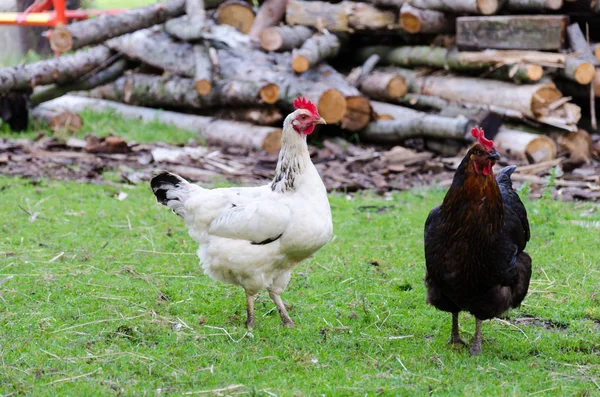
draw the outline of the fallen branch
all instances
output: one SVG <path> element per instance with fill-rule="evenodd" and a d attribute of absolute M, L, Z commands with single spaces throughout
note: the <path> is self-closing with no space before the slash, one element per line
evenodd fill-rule
<path fill-rule="evenodd" d="M 208 144 L 239 147 L 256 150 L 264 150 L 268 152 L 277 152 L 281 146 L 281 129 L 277 128 L 256 126 L 251 124 L 225 120 L 220 120 L 209 117 L 191 115 L 167 111 L 160 111 L 152 109 L 121 104 L 110 101 L 67 95 L 45 103 L 43 106 L 48 108 L 67 109 L 78 114 L 87 109 L 96 112 L 104 112 L 111 111 L 127 119 L 133 119 L 145 122 L 153 122 L 158 121 L 178 128 L 196 132 L 201 139 L 205 139 Z"/>
<path fill-rule="evenodd" d="M 97 46 L 84 51 L 80 51 L 70 55 L 18 66 L 1 68 L 0 71 L 0 94 L 6 93 L 13 90 L 27 90 L 39 85 L 56 84 L 68 83 L 83 76 L 104 64 L 109 62 L 111 56 L 111 52 L 106 46 Z"/>
<path fill-rule="evenodd" d="M 110 15 L 105 14 L 98 17 L 74 23 L 52 30 L 49 37 L 51 49 L 60 53 L 81 48 L 85 46 L 100 43 L 111 38 L 159 24 L 173 17 L 183 15 L 185 11 L 185 0 L 170 0 L 166 2 L 129 10 L 122 13 Z"/>
<path fill-rule="evenodd" d="M 35 107 L 41 103 L 58 97 L 72 91 L 78 91 L 89 90 L 113 81 L 120 77 L 130 65 L 130 62 L 125 59 L 120 59 L 115 62 L 106 68 L 90 76 L 86 76 L 71 83 L 59 85 L 41 86 L 36 88 L 30 98 L 30 106 Z"/>

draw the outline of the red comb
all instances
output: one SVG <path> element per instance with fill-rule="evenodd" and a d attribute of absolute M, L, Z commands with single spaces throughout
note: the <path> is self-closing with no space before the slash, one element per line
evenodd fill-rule
<path fill-rule="evenodd" d="M 315 116 L 319 116 L 317 108 L 312 102 L 304 97 L 298 96 L 293 102 L 293 104 L 294 108 L 299 109 L 304 109 L 309 111 Z"/>
<path fill-rule="evenodd" d="M 471 131 L 472 136 L 478 140 L 478 141 L 486 150 L 490 150 L 494 148 L 494 143 L 493 141 L 486 138 L 485 139 L 484 131 L 479 126 L 475 126 Z"/>

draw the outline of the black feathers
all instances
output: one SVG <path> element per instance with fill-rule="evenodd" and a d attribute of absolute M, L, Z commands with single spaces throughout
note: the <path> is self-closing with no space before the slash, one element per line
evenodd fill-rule
<path fill-rule="evenodd" d="M 186 183 L 185 180 L 178 176 L 168 172 L 162 171 L 152 178 L 150 183 L 153 192 L 156 197 L 157 201 L 161 204 L 166 205 L 168 200 L 167 195 L 168 190 L 175 188 L 181 183 Z"/>
<path fill-rule="evenodd" d="M 260 242 L 251 242 L 252 245 L 265 245 L 275 241 L 279 239 L 283 234 L 282 232 L 281 234 L 273 238 L 269 238 Z"/>

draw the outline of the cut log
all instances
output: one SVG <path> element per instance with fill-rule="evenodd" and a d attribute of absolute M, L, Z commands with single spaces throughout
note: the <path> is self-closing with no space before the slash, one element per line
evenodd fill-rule
<path fill-rule="evenodd" d="M 53 132 L 61 132 L 74 133 L 81 130 L 83 123 L 82 118 L 77 114 L 71 111 L 64 109 L 57 109 L 47 108 L 42 105 L 33 109 L 30 114 L 33 120 L 36 120 L 44 124 L 48 125 Z"/>
<path fill-rule="evenodd" d="M 561 79 L 555 79 L 553 82 L 561 92 L 565 95 L 573 97 L 579 100 L 588 100 L 590 93 L 590 87 L 578 84 L 573 81 L 569 81 Z M 596 69 L 595 72 L 594 77 L 591 83 L 594 87 L 594 93 L 596 98 L 600 97 L 600 69 Z"/>
<path fill-rule="evenodd" d="M 299 77 L 290 72 L 286 74 L 285 70 L 289 70 L 290 55 L 275 53 L 267 54 L 257 51 L 234 52 L 219 50 L 219 62 L 221 69 L 221 75 L 225 78 L 230 80 L 243 79 L 253 81 L 268 81 L 276 84 L 279 89 L 281 103 L 291 110 L 293 102 L 299 95 L 303 95 L 316 104 L 319 112 L 329 125 L 341 122 L 348 110 L 345 96 L 337 85 L 339 81 L 339 73 L 330 68 L 330 75 L 322 75 L 313 69 Z M 348 84 L 343 82 L 341 89 Z"/>
<path fill-rule="evenodd" d="M 505 128 L 501 128 L 497 135 L 494 138 L 494 142 L 499 151 L 503 154 L 511 158 L 522 160 L 527 160 L 532 163 L 538 163 L 544 161 L 555 159 L 557 154 L 557 146 L 553 140 L 545 135 L 541 135 L 515 130 Z"/>
<path fill-rule="evenodd" d="M 203 36 L 207 28 L 215 23 L 209 20 L 200 21 L 197 19 L 193 20 L 190 16 L 186 15 L 181 17 L 170 19 L 164 23 L 164 30 L 170 35 L 182 41 L 194 41 L 202 39 Z"/>
<path fill-rule="evenodd" d="M 225 108 L 209 109 L 205 111 L 201 111 L 199 115 L 204 115 L 219 119 L 225 119 L 238 121 L 249 122 L 258 125 L 280 125 L 284 119 L 284 116 L 279 109 L 272 107 L 259 107 L 237 108 Z"/>
<path fill-rule="evenodd" d="M 578 23 L 573 23 L 567 27 L 567 35 L 570 49 L 575 52 L 578 58 L 590 63 L 595 66 L 598 66 L 598 61 L 591 48 L 587 40 L 580 27 Z"/>
<path fill-rule="evenodd" d="M 160 111 L 152 109 L 121 104 L 110 101 L 67 95 L 45 103 L 44 107 L 60 109 L 68 109 L 73 112 L 80 113 L 87 109 L 96 112 L 103 112 L 112 111 L 124 118 L 138 120 L 145 122 L 153 122 L 158 121 L 178 128 L 196 132 L 200 138 L 205 140 L 208 144 L 226 147 L 240 147 L 255 150 L 264 150 L 268 152 L 277 152 L 281 146 L 281 129 L 277 128 L 257 126 L 251 124 L 225 120 L 221 120 L 208 117 L 191 115 L 168 111 Z"/>
<path fill-rule="evenodd" d="M 227 0 L 217 8 L 217 23 L 222 24 L 229 25 L 234 27 L 243 33 L 248 33 L 255 20 L 255 14 L 251 5 L 245 1 L 239 0 Z"/>
<path fill-rule="evenodd" d="M 543 76 L 544 71 L 541 66 L 534 64 L 515 64 L 501 67 L 494 70 L 490 75 L 490 77 L 500 80 L 511 81 L 518 84 L 531 83 L 537 83 Z"/>
<path fill-rule="evenodd" d="M 171 18 L 183 15 L 185 11 L 185 0 L 170 0 L 166 2 L 129 10 L 125 12 L 111 15 L 105 14 L 98 17 L 74 23 L 52 30 L 49 37 L 51 48 L 56 52 L 60 53 L 81 48 L 88 45 L 100 43 L 108 39 L 155 25 L 160 24 Z"/>
<path fill-rule="evenodd" d="M 407 86 L 405 78 L 398 74 L 387 72 L 372 72 L 361 79 L 359 86 L 360 91 L 372 99 L 381 100 L 383 101 L 396 99 L 404 96 L 407 91 Z"/>
<path fill-rule="evenodd" d="M 61 57 L 18 66 L 1 68 L 0 71 L 0 94 L 8 92 L 12 90 L 26 90 L 34 87 L 38 85 L 44 85 L 56 83 L 61 84 L 70 82 L 74 79 L 79 78 L 90 72 L 109 61 L 112 52 L 104 46 L 97 46 L 84 51 L 80 51 L 71 55 Z"/>
<path fill-rule="evenodd" d="M 90 76 L 85 76 L 71 83 L 59 85 L 42 86 L 36 88 L 30 98 L 30 106 L 35 107 L 41 103 L 58 97 L 72 91 L 85 90 L 89 90 L 116 80 L 119 77 L 127 70 L 130 65 L 129 61 L 125 59 L 120 59 L 115 62 L 106 68 Z"/>
<path fill-rule="evenodd" d="M 558 138 L 558 142 L 562 150 L 566 151 L 569 155 L 569 162 L 571 166 L 580 165 L 587 163 L 589 163 L 592 158 L 592 140 L 588 132 L 581 129 L 569 133 Z"/>
<path fill-rule="evenodd" d="M 506 0 L 505 8 L 511 11 L 526 12 L 534 12 L 555 11 L 561 9 L 563 5 L 563 0 Z"/>
<path fill-rule="evenodd" d="M 495 14 L 498 11 L 504 0 L 411 0 L 410 3 L 415 7 L 430 10 L 435 10 L 459 14 L 463 13 L 487 15 Z"/>
<path fill-rule="evenodd" d="M 459 49 L 507 49 L 530 50 L 561 50 L 566 42 L 565 31 L 568 20 L 567 16 L 539 15 L 533 16 L 503 16 L 481 17 L 459 17 L 456 21 L 456 44 Z"/>
<path fill-rule="evenodd" d="M 580 84 L 585 85 L 589 84 L 593 80 L 595 73 L 595 68 L 592 63 L 591 63 L 579 58 L 568 58 L 564 68 L 560 69 L 560 73 L 562 76 L 574 81 Z"/>
<path fill-rule="evenodd" d="M 346 108 L 342 116 L 341 123 L 342 128 L 352 131 L 358 131 L 365 127 L 370 120 L 372 111 L 369 99 L 362 94 L 357 88 L 349 84 L 342 75 L 330 66 L 323 63 L 303 74 L 307 81 L 311 82 L 315 87 L 324 84 L 333 87 L 344 96 L 346 103 Z"/>
<path fill-rule="evenodd" d="M 419 137 L 442 138 L 450 139 L 467 140 L 470 129 L 474 126 L 475 123 L 463 117 L 459 118 L 447 117 L 430 114 L 399 106 L 380 102 L 372 101 L 373 110 L 378 114 L 389 114 L 394 120 L 385 120 L 375 121 L 368 124 L 365 129 L 360 132 L 360 136 L 362 140 L 379 143 L 392 144 L 396 144 L 401 141 L 411 138 Z"/>
<path fill-rule="evenodd" d="M 251 27 L 248 34 L 252 40 L 259 40 L 264 30 L 270 27 L 275 26 L 284 19 L 287 3 L 288 0 L 266 0 L 261 6 Z"/>
<path fill-rule="evenodd" d="M 189 43 L 174 40 L 167 34 L 159 30 L 153 29 L 143 29 L 130 34 L 124 35 L 108 41 L 106 44 L 111 48 L 125 55 L 130 58 L 142 61 L 150 65 L 166 71 L 188 77 L 194 77 L 196 69 L 193 55 L 193 46 Z"/>
<path fill-rule="evenodd" d="M 299 47 L 309 38 L 313 35 L 313 31 L 309 28 L 300 25 L 296 26 L 285 26 L 272 27 L 265 29 L 260 36 L 260 44 L 263 49 L 269 51 L 288 51 Z"/>
<path fill-rule="evenodd" d="M 400 26 L 406 31 L 411 34 L 422 33 L 451 33 L 454 31 L 455 19 L 451 16 L 439 11 L 434 10 L 417 8 L 412 6 L 408 3 L 405 3 L 402 7 L 400 13 Z"/>
<path fill-rule="evenodd" d="M 167 80 L 159 76 L 139 74 L 132 74 L 123 77 L 111 84 L 103 86 L 89 92 L 91 97 L 122 102 L 129 104 L 153 107 L 176 108 L 195 108 L 199 109 L 217 106 L 253 106 L 263 104 L 261 96 L 263 89 L 276 98 L 269 98 L 269 103 L 274 103 L 278 97 L 278 90 L 269 84 L 263 86 L 251 81 L 218 81 L 211 93 L 205 96 L 198 96 L 192 79 L 172 77 Z M 272 89 L 276 91 L 271 94 Z"/>
<path fill-rule="evenodd" d="M 321 1 L 311 1 L 289 0 L 286 10 L 286 22 L 290 25 L 297 25 L 310 26 L 319 30 L 326 29 L 332 32 L 350 32 L 356 30 L 386 29 L 396 24 L 397 17 L 393 12 L 380 10 L 368 4 L 346 1 L 342 1 L 341 3 L 333 4 Z"/>
<path fill-rule="evenodd" d="M 561 93 L 553 85 L 547 84 L 517 85 L 505 82 L 465 77 L 445 76 L 429 76 L 422 79 L 421 94 L 441 97 L 451 101 L 477 103 L 497 106 L 518 111 L 527 116 L 534 118 L 547 115 L 549 111 L 548 107 L 561 97 Z"/>
<path fill-rule="evenodd" d="M 212 68 L 213 66 L 209 56 L 208 49 L 204 46 L 200 44 L 196 44 L 193 49 L 194 53 L 195 70 L 194 81 L 194 86 L 198 94 L 202 96 L 208 95 L 212 89 Z"/>
<path fill-rule="evenodd" d="M 338 53 L 340 48 L 340 41 L 336 35 L 328 33 L 326 34 L 316 34 L 304 42 L 300 49 L 294 52 L 291 64 L 292 69 L 297 73 L 303 73 L 320 62 L 329 58 L 335 57 Z"/>

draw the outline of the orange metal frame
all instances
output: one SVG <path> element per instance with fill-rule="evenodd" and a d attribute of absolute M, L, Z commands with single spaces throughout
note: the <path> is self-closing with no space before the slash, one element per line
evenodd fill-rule
<path fill-rule="evenodd" d="M 0 25 L 40 26 L 43 27 L 54 27 L 63 26 L 72 20 L 83 20 L 94 16 L 98 16 L 104 14 L 116 14 L 125 11 L 124 9 L 108 10 L 67 10 L 66 5 L 66 0 L 37 0 L 22 13 L 16 12 L 0 12 Z M 49 11 L 52 6 L 55 10 Z"/>

